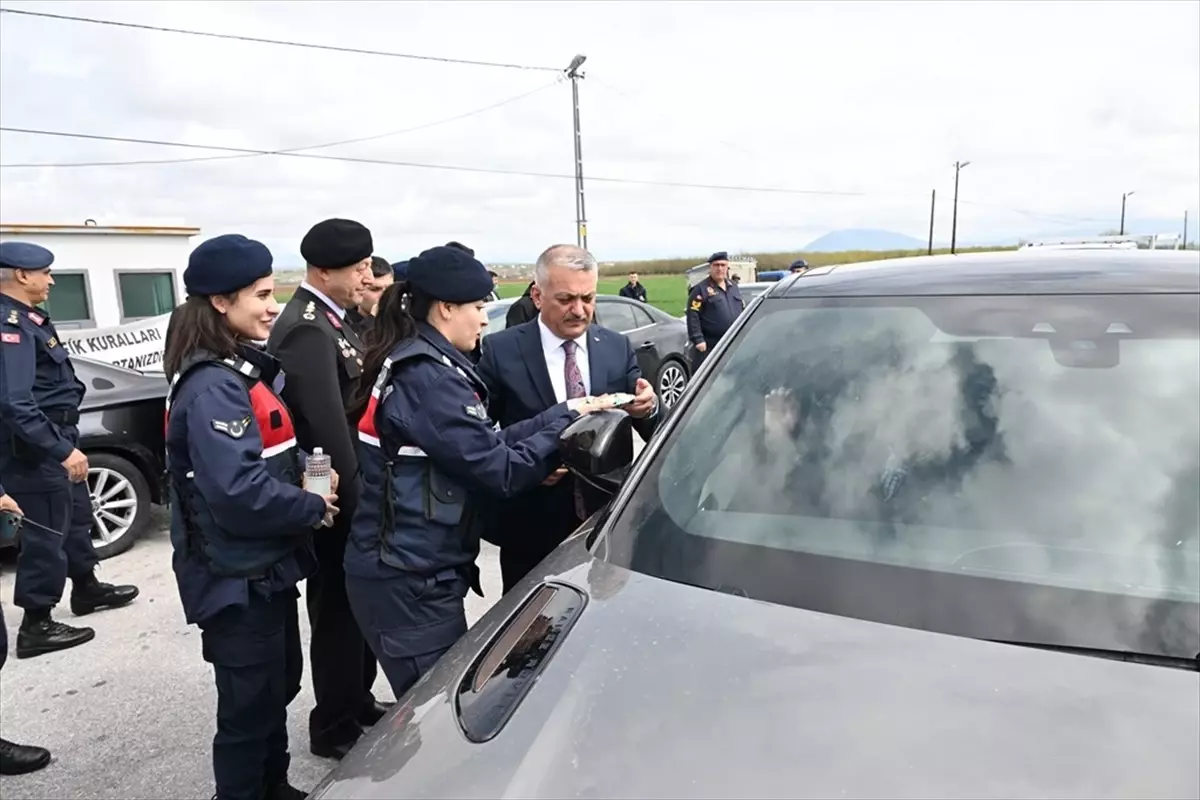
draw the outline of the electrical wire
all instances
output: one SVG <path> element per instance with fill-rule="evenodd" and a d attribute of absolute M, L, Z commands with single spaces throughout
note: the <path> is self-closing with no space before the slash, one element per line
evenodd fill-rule
<path fill-rule="evenodd" d="M 277 155 L 286 157 L 437 170 L 575 180 L 575 174 L 530 171 L 415 162 L 371 158 L 205 145 L 159 140 L 0 126 L 0 131 L 33 135 L 208 150 L 254 155 Z M 865 192 L 854 192 L 800 189 L 776 187 L 761 187 L 592 176 L 588 176 L 587 181 L 615 184 L 638 185 L 759 193 L 823 196 L 866 196 Z M 14 164 L 0 164 L 0 168 L 31 168 L 107 166 L 107 162 L 75 162 L 59 165 L 44 163 Z"/>
<path fill-rule="evenodd" d="M 241 35 L 217 33 L 125 22 L 7 8 L 0 8 L 0 13 L 13 14 L 24 16 L 158 32 L 171 33 L 252 43 L 294 47 L 346 53 L 438 62 L 465 65 L 537 71 L 564 72 L 563 69 L 545 66 L 528 65 L 401 53 L 358 48 L 262 38 Z"/>
<path fill-rule="evenodd" d="M 285 149 L 172 159 L 145 159 L 93 162 L 41 163 L 7 165 L 0 164 L 0 168 L 17 168 L 44 167 L 63 168 L 82 167 L 160 165 L 219 161 L 257 157 L 265 155 L 286 155 L 383 139 L 424 130 L 484 113 L 514 103 L 562 83 L 566 78 L 561 75 L 553 81 L 533 90 L 484 107 L 413 127 L 368 136 Z"/>

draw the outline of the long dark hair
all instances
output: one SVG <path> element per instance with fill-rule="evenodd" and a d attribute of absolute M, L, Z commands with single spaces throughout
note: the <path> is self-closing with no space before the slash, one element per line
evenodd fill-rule
<path fill-rule="evenodd" d="M 373 325 L 368 333 L 366 342 L 367 348 L 363 362 L 363 373 L 347 408 L 347 416 L 352 424 L 356 425 L 367 408 L 373 388 L 384 362 L 392 350 L 401 342 L 417 335 L 417 320 L 426 320 L 435 301 L 432 297 L 412 287 L 406 282 L 396 282 L 387 288 L 381 296 Z"/>
<path fill-rule="evenodd" d="M 192 295 L 172 312 L 164 339 L 164 369 L 168 379 L 173 379 L 186 359 L 197 350 L 206 350 L 222 358 L 233 357 L 238 349 L 237 337 L 225 318 L 212 305 L 208 297 Z"/>

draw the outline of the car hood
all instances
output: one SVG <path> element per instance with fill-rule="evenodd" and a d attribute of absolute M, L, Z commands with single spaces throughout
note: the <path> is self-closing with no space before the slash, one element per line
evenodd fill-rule
<path fill-rule="evenodd" d="M 585 609 L 506 726 L 487 744 L 468 743 L 458 728 L 451 696 L 474 655 L 525 596 L 528 581 L 490 611 L 360 743 L 312 795 L 319 798 L 631 797 L 1200 797 L 1200 682 L 1196 673 L 996 644 L 825 615 L 661 581 L 590 560 L 578 540 L 539 569 L 589 593 Z"/>

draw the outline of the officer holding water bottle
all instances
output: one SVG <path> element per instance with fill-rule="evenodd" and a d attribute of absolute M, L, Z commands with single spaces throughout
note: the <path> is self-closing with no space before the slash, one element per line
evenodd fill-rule
<path fill-rule="evenodd" d="M 306 486 L 291 414 L 279 396 L 284 378 L 276 361 L 253 343 L 266 340 L 280 308 L 275 300 L 271 254 L 263 244 L 238 235 L 222 235 L 201 244 L 192 252 L 183 277 L 188 300 L 176 310 L 163 362 L 172 385 L 167 400 L 166 443 L 171 504 L 173 566 L 186 620 L 200 627 L 203 658 L 213 665 L 217 694 L 217 730 L 213 742 L 213 767 L 218 800 L 289 800 L 307 795 L 288 783 L 289 752 L 285 709 L 299 691 L 303 666 L 297 614 L 298 583 L 314 572 L 313 534 L 336 516 L 337 477 L 322 454 L 316 454 L 314 486 Z"/>

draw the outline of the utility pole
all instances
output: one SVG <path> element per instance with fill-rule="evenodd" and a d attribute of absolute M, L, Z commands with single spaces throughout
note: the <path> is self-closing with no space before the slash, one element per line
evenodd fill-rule
<path fill-rule="evenodd" d="M 575 167 L 575 186 L 576 230 L 577 246 L 587 249 L 587 226 L 584 191 L 579 103 L 578 81 L 585 76 L 578 71 L 587 58 L 581 54 L 574 58 L 565 72 L 572 84 L 573 119 Z"/>
<path fill-rule="evenodd" d="M 1123 193 L 1122 198 L 1121 215 L 1119 235 L 1124 236 L 1125 232 L 1126 202 L 1127 198 L 1135 194 L 1135 191 L 1131 191 L 1126 193 Z"/>
<path fill-rule="evenodd" d="M 952 223 L 952 231 L 951 254 L 955 254 L 956 250 L 957 212 L 959 189 L 959 174 L 962 168 L 967 166 L 972 162 L 959 162 L 955 161 L 955 182 L 953 208 Z"/>
<path fill-rule="evenodd" d="M 1187 247 L 1188 225 L 1188 210 L 1185 210 L 1184 216 L 1183 227 L 1183 232 L 1181 249 L 1185 249 L 1185 251 Z"/>
<path fill-rule="evenodd" d="M 928 255 L 932 255 L 933 251 L 934 216 L 935 215 L 936 199 L 936 189 L 932 190 L 931 205 L 929 229 L 928 248 Z"/>

